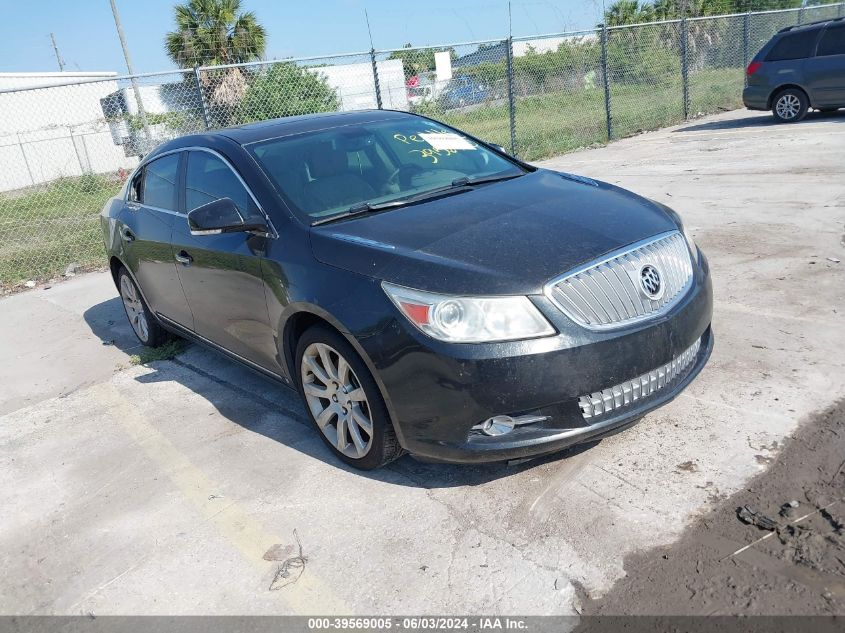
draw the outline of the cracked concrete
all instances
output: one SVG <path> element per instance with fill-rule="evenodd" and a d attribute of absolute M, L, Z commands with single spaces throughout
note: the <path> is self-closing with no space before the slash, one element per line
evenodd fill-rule
<path fill-rule="evenodd" d="M 195 345 L 175 360 L 131 368 L 127 356 L 136 346 L 108 275 L 96 273 L 0 300 L 0 469 L 3 518 L 0 522 L 0 614 L 123 614 L 418 613 L 571 614 L 578 608 L 575 585 L 598 596 L 622 576 L 625 554 L 676 540 L 690 520 L 765 468 L 785 438 L 807 417 L 845 393 L 844 348 L 845 266 L 825 259 L 843 254 L 841 239 L 845 217 L 845 116 L 812 116 L 797 126 L 773 126 L 766 115 L 733 112 L 548 161 L 550 166 L 615 182 L 677 208 L 710 259 L 714 277 L 716 349 L 709 365 L 684 395 L 629 430 L 595 445 L 520 465 L 452 466 L 424 464 L 407 457 L 376 473 L 358 474 L 335 461 L 310 427 L 296 395 Z M 295 528 L 308 561 L 300 580 L 279 591 L 268 590 L 279 563 L 262 559 L 272 545 L 295 546 Z"/>

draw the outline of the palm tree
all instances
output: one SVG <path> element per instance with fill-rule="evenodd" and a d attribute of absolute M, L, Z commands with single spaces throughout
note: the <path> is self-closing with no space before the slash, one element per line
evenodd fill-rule
<path fill-rule="evenodd" d="M 605 11 L 604 18 L 606 26 L 614 26 L 634 24 L 651 21 L 654 14 L 652 5 L 646 2 L 640 3 L 639 0 L 617 0 Z"/>
<path fill-rule="evenodd" d="M 266 32 L 252 11 L 241 12 L 241 0 L 188 0 L 183 4 L 174 5 L 176 30 L 166 34 L 165 45 L 168 55 L 179 68 L 243 63 L 261 59 L 265 53 Z M 211 105 L 211 115 L 217 124 L 224 125 L 230 122 L 234 112 L 247 91 L 247 79 L 239 67 L 220 70 L 203 71 L 200 76 L 204 92 Z"/>
<path fill-rule="evenodd" d="M 264 27 L 260 25 L 252 11 L 241 12 L 241 0 L 189 0 L 185 3 L 174 5 L 176 30 L 166 34 L 165 43 L 168 56 L 181 68 L 209 65 L 240 63 L 260 59 L 265 53 L 266 35 Z"/>

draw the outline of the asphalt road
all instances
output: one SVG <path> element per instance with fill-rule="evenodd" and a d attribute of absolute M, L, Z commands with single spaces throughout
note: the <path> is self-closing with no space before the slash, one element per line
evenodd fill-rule
<path fill-rule="evenodd" d="M 176 360 L 136 368 L 127 360 L 135 344 L 108 274 L 95 273 L 0 300 L 0 599 L 0 614 L 119 614 L 432 613 L 571 614 L 579 608 L 575 584 L 597 597 L 622 576 L 625 555 L 676 540 L 691 520 L 763 470 L 798 424 L 845 394 L 845 265 L 827 258 L 845 259 L 845 115 L 811 116 L 801 124 L 776 126 L 769 115 L 732 112 L 548 161 L 546 165 L 614 182 L 671 205 L 682 214 L 711 263 L 714 279 L 716 348 L 708 367 L 683 395 L 630 430 L 579 451 L 518 465 L 456 466 L 426 465 L 407 457 L 376 473 L 362 474 L 335 462 L 309 425 L 295 395 L 203 349 L 192 347 Z M 306 561 L 270 590 L 280 563 L 264 559 L 299 555 L 299 543 Z"/>

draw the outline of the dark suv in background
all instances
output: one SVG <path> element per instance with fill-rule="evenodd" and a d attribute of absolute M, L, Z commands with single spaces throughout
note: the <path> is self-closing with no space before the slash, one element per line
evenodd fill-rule
<path fill-rule="evenodd" d="M 809 108 L 825 111 L 831 111 L 845 107 L 845 20 L 838 18 L 782 29 L 758 52 L 746 69 L 747 81 L 743 94 L 743 101 L 746 107 L 753 110 L 766 110 L 771 109 L 776 119 L 782 122 L 797 122 L 804 118 Z"/>

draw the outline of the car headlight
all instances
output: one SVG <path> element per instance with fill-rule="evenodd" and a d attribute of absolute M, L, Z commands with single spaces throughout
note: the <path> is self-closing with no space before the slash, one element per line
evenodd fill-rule
<path fill-rule="evenodd" d="M 448 342 L 461 343 L 491 342 L 533 338 L 555 334 L 555 330 L 526 296 L 481 297 L 444 295 L 411 289 L 383 282 L 382 287 L 399 310 L 420 330 L 433 338 Z"/>

